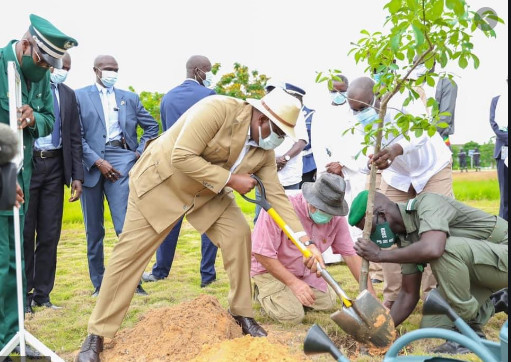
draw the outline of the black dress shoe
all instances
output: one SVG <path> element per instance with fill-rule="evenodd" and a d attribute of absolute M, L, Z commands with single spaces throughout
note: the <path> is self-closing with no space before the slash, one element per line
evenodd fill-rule
<path fill-rule="evenodd" d="M 44 307 L 56 310 L 61 309 L 63 308 L 58 306 L 57 306 L 51 303 L 50 301 L 42 303 L 39 303 L 34 300 L 32 302 L 32 307 Z"/>
<path fill-rule="evenodd" d="M 508 288 L 504 288 L 494 293 L 490 296 L 490 300 L 491 300 L 495 308 L 495 313 L 504 312 L 508 315 Z"/>
<path fill-rule="evenodd" d="M 92 297 L 98 297 L 100 291 L 100 287 L 96 287 L 94 291 L 91 296 Z"/>
<path fill-rule="evenodd" d="M 32 305 L 27 304 L 24 308 L 25 315 L 26 314 L 33 314 L 34 312 L 34 311 L 31 306 Z"/>
<path fill-rule="evenodd" d="M 451 354 L 465 354 L 472 353 L 472 351 L 466 347 L 463 346 L 455 342 L 451 341 L 446 341 L 446 342 L 430 350 L 430 352 L 434 353 Z"/>
<path fill-rule="evenodd" d="M 203 282 L 201 282 L 200 287 L 203 288 L 204 288 L 211 284 L 215 281 L 217 280 L 215 279 L 212 280 Z"/>
<path fill-rule="evenodd" d="M 236 316 L 232 315 L 230 311 L 229 312 L 234 319 L 242 328 L 242 333 L 245 335 L 249 335 L 253 337 L 263 337 L 267 336 L 267 333 L 253 318 L 240 316 Z"/>
<path fill-rule="evenodd" d="M 25 356 L 29 358 L 30 359 L 40 359 L 44 357 L 37 351 L 30 346 L 29 345 L 25 345 Z M 21 355 L 20 352 L 20 346 L 18 345 L 13 351 L 13 352 Z"/>
<path fill-rule="evenodd" d="M 76 358 L 75 362 L 99 362 L 100 360 L 99 354 L 103 351 L 103 337 L 93 334 L 89 334 L 85 340 L 82 345 L 79 353 Z"/>
<path fill-rule="evenodd" d="M 135 294 L 143 296 L 147 296 L 149 294 L 142 288 L 143 287 L 139 284 L 136 289 Z"/>

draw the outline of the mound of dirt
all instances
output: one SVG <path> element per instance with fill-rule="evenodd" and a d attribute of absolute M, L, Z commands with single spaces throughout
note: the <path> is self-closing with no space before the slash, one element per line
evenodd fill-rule
<path fill-rule="evenodd" d="M 254 362 L 281 361 L 288 362 L 301 361 L 305 360 L 303 354 L 291 354 L 288 347 L 281 344 L 272 343 L 266 338 L 255 338 L 248 336 L 231 340 L 226 340 L 210 346 L 204 347 L 201 353 L 190 361 L 197 362 L 213 362 L 217 361 L 244 362 Z"/>
<path fill-rule="evenodd" d="M 147 312 L 134 328 L 119 332 L 111 343 L 106 344 L 101 360 L 112 362 L 119 361 L 183 361 L 192 359 L 199 354 L 205 345 L 210 345 L 230 339 L 242 337 L 241 329 L 232 318 L 222 307 L 214 296 L 202 295 L 192 301 L 171 307 L 161 308 Z"/>

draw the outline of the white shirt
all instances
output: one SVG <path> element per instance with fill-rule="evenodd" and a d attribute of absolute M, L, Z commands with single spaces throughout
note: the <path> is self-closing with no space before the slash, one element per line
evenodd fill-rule
<path fill-rule="evenodd" d="M 399 190 L 407 192 L 412 184 L 415 191 L 419 194 L 423 190 L 430 178 L 447 166 L 451 161 L 451 152 L 437 132 L 430 138 L 425 131 L 420 138 L 415 137 L 414 132 L 409 132 L 410 141 L 408 141 L 401 135 L 395 138 L 390 137 L 382 141 L 382 147 L 398 143 L 403 149 L 403 155 L 396 157 L 390 167 L 382 171 L 382 176 L 386 183 Z M 384 123 L 394 122 L 395 117 L 399 111 L 395 109 L 388 108 Z M 422 109 L 421 114 L 425 113 L 425 109 L 420 98 L 413 103 L 420 102 L 419 105 L 413 104 L 413 108 L 420 110 L 422 104 Z M 395 107 L 407 114 L 408 110 L 401 107 Z"/>
<path fill-rule="evenodd" d="M 303 163 L 302 153 L 301 152 L 290 159 L 282 169 L 278 171 L 278 177 L 282 186 L 288 186 L 300 183 L 302 179 Z M 300 112 L 294 129 L 295 131 L 296 139 L 303 140 L 308 144 L 308 134 L 306 128 L 303 112 Z M 291 138 L 286 136 L 283 143 L 274 150 L 276 157 L 283 156 L 286 152 L 290 150 L 295 143 Z"/>
<path fill-rule="evenodd" d="M 326 172 L 326 165 L 331 162 L 337 162 L 344 167 L 342 170 L 346 184 L 345 199 L 350 208 L 354 198 L 365 189 L 367 174 L 367 157 L 361 153 L 363 137 L 363 130 L 358 125 L 353 134 L 350 131 L 343 135 L 346 130 L 354 126 L 356 122 L 352 112 L 346 102 L 345 104 L 337 106 L 326 104 L 318 110 L 316 112 L 314 120 L 311 125 L 311 140 L 314 157 L 317 166 L 318 178 L 321 173 Z M 355 227 L 349 227 L 351 237 L 355 241 L 362 236 L 362 231 Z"/>
<path fill-rule="evenodd" d="M 107 135 L 105 142 L 106 143 L 113 140 L 120 140 L 122 136 L 122 130 L 119 123 L 118 118 L 118 106 L 116 102 L 115 93 L 113 88 L 106 88 L 96 83 L 99 93 L 103 108 L 106 129 Z"/>

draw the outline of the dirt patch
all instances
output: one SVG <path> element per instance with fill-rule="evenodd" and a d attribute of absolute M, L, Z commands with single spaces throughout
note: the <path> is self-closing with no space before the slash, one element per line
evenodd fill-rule
<path fill-rule="evenodd" d="M 266 338 L 255 338 L 248 336 L 243 337 L 230 340 L 226 340 L 211 346 L 205 347 L 200 354 L 190 361 L 197 362 L 208 362 L 221 361 L 246 362 L 287 361 L 292 362 L 295 361 L 305 361 L 304 355 L 296 354 L 291 354 L 288 347 L 284 345 L 272 343 Z"/>
<path fill-rule="evenodd" d="M 201 295 L 194 300 L 174 306 L 152 310 L 145 314 L 135 327 L 119 332 L 111 342 L 105 344 L 105 349 L 101 356 L 102 360 L 112 362 L 140 362 L 187 361 L 197 357 L 196 361 L 272 361 L 276 360 L 285 361 L 304 360 L 303 356 L 297 356 L 290 353 L 288 347 L 280 343 L 274 343 L 266 338 L 243 337 L 241 329 L 213 295 Z"/>

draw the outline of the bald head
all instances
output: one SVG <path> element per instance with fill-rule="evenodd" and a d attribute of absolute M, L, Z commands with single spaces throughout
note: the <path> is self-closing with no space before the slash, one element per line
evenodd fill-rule
<path fill-rule="evenodd" d="M 113 56 L 109 55 L 98 55 L 95 59 L 94 63 L 94 67 L 96 68 L 103 69 L 104 65 L 108 65 L 110 66 L 114 64 L 118 71 L 118 65 L 116 60 Z"/>
<path fill-rule="evenodd" d="M 71 68 L 71 58 L 69 54 L 69 53 L 66 52 L 63 57 L 62 60 L 62 69 L 69 71 Z"/>
<path fill-rule="evenodd" d="M 201 72 L 202 70 L 201 75 L 203 79 L 204 77 L 204 73 L 211 71 L 211 64 L 210 60 L 206 57 L 201 55 L 195 55 L 190 57 L 186 63 L 186 67 L 187 75 L 188 78 L 194 78 L 194 76 L 197 72 L 198 68 Z"/>
<path fill-rule="evenodd" d="M 335 80 L 333 80 L 332 85 L 333 91 L 342 92 L 346 92 L 348 88 L 349 84 L 348 78 L 347 77 L 343 75 L 339 75 L 339 78 L 341 78 L 341 81 Z"/>
<path fill-rule="evenodd" d="M 351 82 L 348 88 L 347 94 L 349 103 L 351 109 L 356 110 L 367 107 L 367 105 L 371 105 L 374 99 L 374 95 L 373 88 L 375 83 L 371 78 L 367 77 L 360 77 Z"/>

